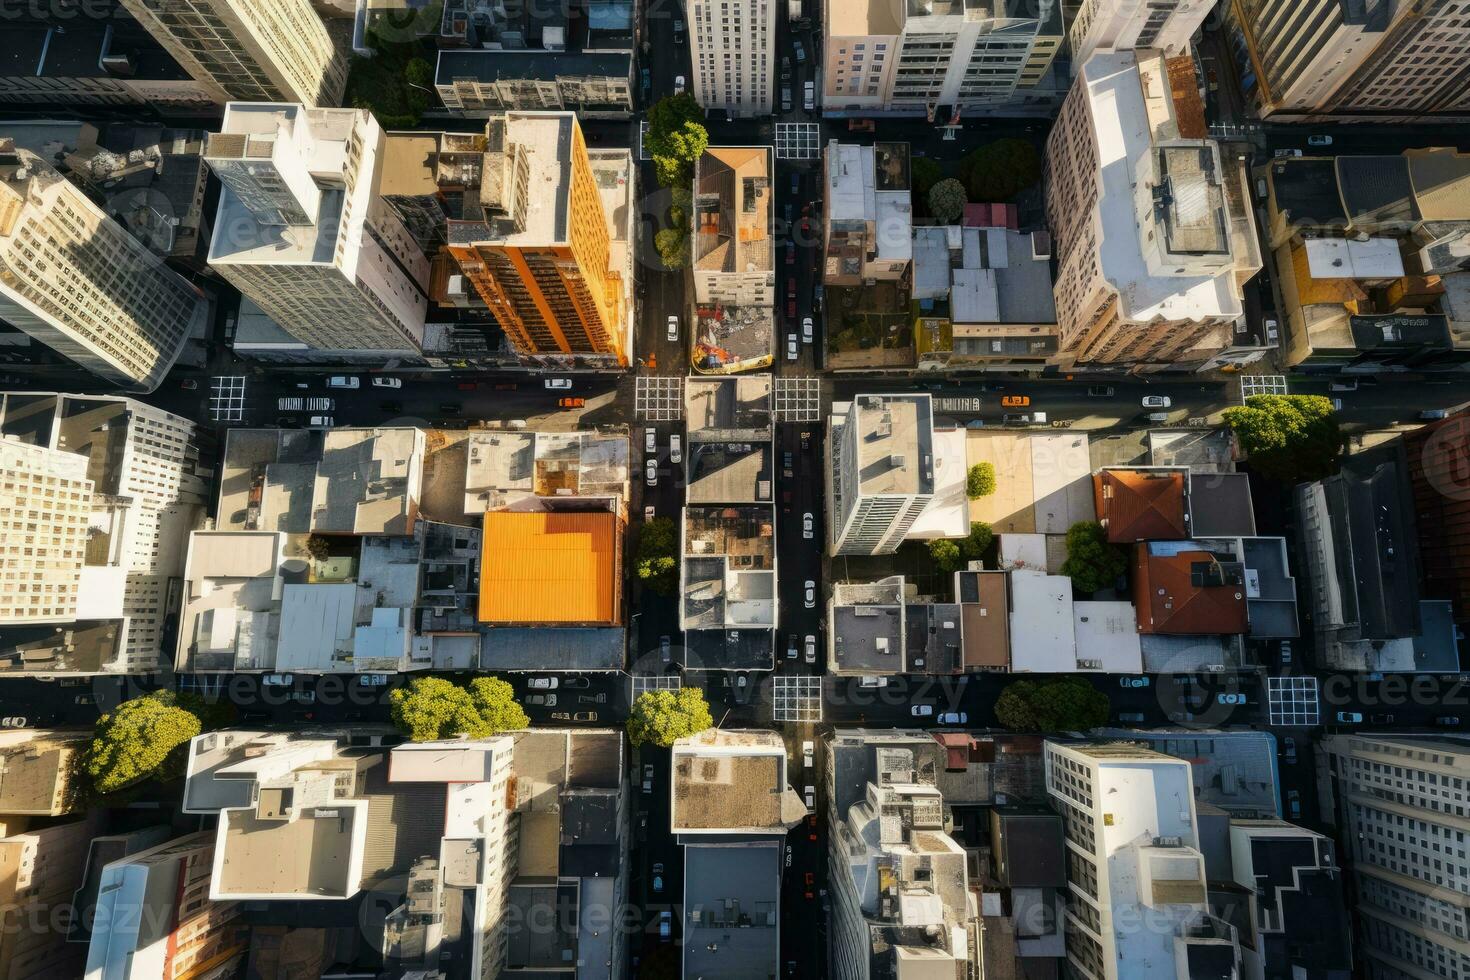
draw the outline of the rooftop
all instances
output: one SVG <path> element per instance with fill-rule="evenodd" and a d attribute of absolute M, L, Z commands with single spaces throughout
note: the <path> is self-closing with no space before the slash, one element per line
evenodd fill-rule
<path fill-rule="evenodd" d="M 537 498 L 566 498 L 613 497 L 627 499 L 628 491 L 630 443 L 626 434 L 620 433 L 497 430 L 469 432 L 465 448 L 464 508 L 468 515 L 499 509 L 530 510 L 559 505 Z"/>
<path fill-rule="evenodd" d="M 771 505 L 691 506 L 684 510 L 682 577 L 682 626 L 687 630 L 769 629 L 775 625 L 776 599 L 774 527 L 774 513 Z"/>
<path fill-rule="evenodd" d="M 1406 149 L 1403 154 L 1408 161 L 1410 177 L 1416 203 L 1424 221 L 1459 221 L 1470 219 L 1470 154 L 1461 153 L 1451 147 Z"/>
<path fill-rule="evenodd" d="M 1344 155 L 1336 158 L 1337 182 L 1348 218 L 1355 229 L 1372 233 L 1376 231 L 1406 232 L 1422 217 L 1415 201 L 1407 157 L 1401 155 Z"/>
<path fill-rule="evenodd" d="M 861 672 L 885 675 L 906 673 L 903 576 L 893 576 L 876 583 L 860 585 L 835 584 L 830 602 L 829 634 L 833 645 L 833 669 L 843 672 Z"/>
<path fill-rule="evenodd" d="M 923 495 L 934 493 L 934 460 L 932 412 L 929 395 L 859 395 L 853 401 L 848 424 L 855 426 L 859 491 L 862 496 L 899 495 Z"/>
<path fill-rule="evenodd" d="M 775 976 L 779 971 L 779 943 L 782 845 L 776 842 L 746 843 L 722 845 L 693 844 L 684 848 L 684 919 L 682 930 L 684 976 L 723 980 L 745 980 L 753 976 Z"/>
<path fill-rule="evenodd" d="M 1149 541 L 1135 545 L 1134 594 L 1139 633 L 1194 634 L 1238 634 L 1247 632 L 1249 626 L 1245 593 L 1244 568 L 1230 556 L 1219 556 L 1190 541 Z"/>
<path fill-rule="evenodd" d="M 1074 631 L 1073 589 L 1070 578 L 1033 569 L 1017 569 L 1010 572 L 1010 600 L 1011 672 L 1070 673 L 1078 670 L 1078 653 Z"/>
<path fill-rule="evenodd" d="M 1279 812 L 1278 768 L 1276 762 L 1277 743 L 1273 734 L 1262 731 L 1140 730 L 1106 728 L 1095 734 L 1123 741 L 1146 744 L 1151 750 L 1188 762 L 1197 802 L 1219 807 L 1236 817 L 1276 816 Z"/>
<path fill-rule="evenodd" d="M 498 511 L 485 513 L 479 613 L 481 623 L 513 625 L 548 624 L 614 625 L 620 620 L 618 578 L 621 574 L 620 547 L 621 522 L 613 512 Z"/>
<path fill-rule="evenodd" d="M 786 784 L 786 752 L 784 744 L 775 733 L 744 731 L 736 734 L 713 729 L 694 737 L 679 739 L 673 748 L 671 806 L 671 830 L 677 834 L 708 832 L 733 833 L 783 833 L 805 811 Z"/>
<path fill-rule="evenodd" d="M 1248 475 L 1243 473 L 1201 473 L 1191 472 L 1189 476 L 1190 527 L 1197 536 L 1205 537 L 1226 536 L 1254 536 L 1256 528 Z"/>
<path fill-rule="evenodd" d="M 1290 157 L 1274 160 L 1269 166 L 1269 180 L 1275 205 L 1291 226 L 1299 228 L 1323 228 L 1344 229 L 1347 224 L 1347 216 L 1338 187 L 1337 166 L 1332 157 Z"/>
<path fill-rule="evenodd" d="M 55 816 L 71 812 L 74 802 L 72 794 L 75 787 L 71 782 L 73 768 L 80 762 L 80 755 L 90 744 L 89 734 L 84 731 L 30 729 L 4 731 L 0 736 L 0 816 Z"/>
<path fill-rule="evenodd" d="M 999 571 L 961 571 L 956 574 L 956 598 L 959 603 L 961 628 L 963 640 L 963 664 L 966 669 L 1008 669 L 1010 661 L 1010 642 L 1008 612 L 1008 575 Z"/>
<path fill-rule="evenodd" d="M 1163 539 L 1173 540 L 1188 537 L 1190 529 L 1187 495 L 1187 468 L 1104 468 L 1093 476 L 1095 502 L 1099 521 L 1105 526 L 1109 542 L 1118 543 Z"/>
<path fill-rule="evenodd" d="M 770 147 L 709 147 L 696 163 L 694 182 L 694 228 L 693 261 L 696 269 L 730 273 L 771 272 L 774 268 L 772 233 L 773 203 L 771 153 Z"/>

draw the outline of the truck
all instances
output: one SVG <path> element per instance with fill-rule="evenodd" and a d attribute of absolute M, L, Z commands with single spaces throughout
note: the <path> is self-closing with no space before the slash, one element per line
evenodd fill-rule
<path fill-rule="evenodd" d="M 792 22 L 798 21 L 803 17 L 802 8 L 802 0 L 788 0 L 788 20 Z"/>

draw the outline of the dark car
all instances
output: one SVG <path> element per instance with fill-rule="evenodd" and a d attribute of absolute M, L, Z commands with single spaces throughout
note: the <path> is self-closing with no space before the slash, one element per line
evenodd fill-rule
<path fill-rule="evenodd" d="M 1102 385 L 1093 385 L 1088 387 L 1087 394 L 1090 397 L 1112 397 L 1116 391 L 1112 386 Z"/>
<path fill-rule="evenodd" d="M 785 264 L 789 266 L 794 265 L 796 260 L 796 249 L 794 243 L 788 242 L 785 247 Z"/>

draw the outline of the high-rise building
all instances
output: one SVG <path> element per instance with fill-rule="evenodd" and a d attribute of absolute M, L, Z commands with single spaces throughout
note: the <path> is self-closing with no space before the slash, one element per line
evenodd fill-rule
<path fill-rule="evenodd" d="M 777 74 L 776 55 L 777 11 L 783 5 L 773 2 L 722 2 L 718 0 L 689 0 L 688 7 L 692 68 L 692 94 L 705 110 L 727 110 L 738 116 L 768 115 L 772 112 Z"/>
<path fill-rule="evenodd" d="M 1470 781 L 1470 739 L 1458 734 L 1432 735 L 1354 734 L 1328 735 L 1318 746 L 1328 762 L 1331 802 L 1324 798 L 1323 817 L 1333 821 L 1355 878 L 1355 907 L 1364 972 L 1372 980 L 1462 976 L 1470 967 L 1470 864 L 1466 857 L 1466 837 L 1470 830 L 1463 790 Z"/>
<path fill-rule="evenodd" d="M 1156 368 L 1200 364 L 1232 346 L 1235 322 L 1244 315 L 1241 287 L 1262 267 L 1242 164 L 1222 158 L 1217 143 L 1208 139 L 1190 58 L 1167 59 L 1156 50 L 1094 55 L 1083 67 L 1050 135 L 1046 155 L 1046 204 L 1059 262 L 1055 291 L 1060 363 Z"/>
<path fill-rule="evenodd" d="M 1193 35 L 1214 7 L 1217 0 L 1150 0 L 1146 3 L 1114 0 L 1083 0 L 1069 26 L 1068 35 L 1073 63 L 1081 65 L 1096 52 L 1110 53 L 1130 49 L 1159 49 L 1171 57 L 1187 53 Z"/>
<path fill-rule="evenodd" d="M 194 79 L 214 83 L 229 99 L 260 102 L 298 102 L 308 106 L 336 107 L 341 101 L 347 78 L 347 64 L 309 0 L 122 0 L 123 7 L 136 18 Z"/>
<path fill-rule="evenodd" d="M 570 112 L 512 112 L 491 117 L 487 125 L 485 150 L 479 167 L 479 212 L 448 223 L 448 247 L 464 275 L 493 312 L 518 355 L 548 364 L 580 362 L 608 366 L 627 365 L 631 358 L 631 269 L 622 261 L 623 247 L 615 239 L 595 166 L 574 113 Z M 620 193 L 631 195 L 631 184 L 625 181 Z"/>
<path fill-rule="evenodd" d="M 176 361 L 191 333 L 204 324 L 209 305 L 199 290 L 166 267 L 163 260 L 36 154 L 17 148 L 12 139 L 0 139 L 0 318 L 109 382 L 132 389 L 153 390 Z"/>
<path fill-rule="evenodd" d="M 1062 0 L 999 0 L 985 4 L 952 0 L 828 0 L 822 19 L 824 25 L 823 108 L 829 114 L 926 116 L 945 122 L 966 108 L 1010 104 L 1053 105 L 1065 92 L 1065 81 L 1055 80 L 1051 69 L 1064 37 Z"/>
<path fill-rule="evenodd" d="M 1236 929 L 1211 913 L 1190 763 L 1135 744 L 1065 744 L 1047 741 L 1045 751 L 1046 788 L 1052 805 L 1062 814 L 1066 832 L 1070 899 L 1066 904 L 1067 968 L 1072 975 L 1097 980 L 1163 980 L 1199 976 L 1240 978 L 1243 957 Z"/>
<path fill-rule="evenodd" d="M 1346 4 L 1337 0 L 1234 0 L 1228 7 L 1245 91 L 1261 115 L 1303 119 L 1350 118 L 1393 120 L 1470 111 L 1470 27 L 1462 4 L 1452 0 L 1372 0 Z"/>
<path fill-rule="evenodd" d="M 293 337 L 317 350 L 380 351 L 387 357 L 416 358 L 420 350 L 427 307 L 428 260 L 396 212 L 376 195 L 384 141 L 383 131 L 371 113 L 361 109 L 313 109 L 291 103 L 231 103 L 226 109 L 221 132 L 209 135 L 204 160 L 224 183 L 208 263 Z"/>
<path fill-rule="evenodd" d="M 927 394 L 896 394 L 892 395 L 859 395 L 841 411 L 834 404 L 827 442 L 830 454 L 829 511 L 832 515 L 831 554 L 889 554 L 895 552 L 935 494 L 934 434 L 931 401 Z"/>
<path fill-rule="evenodd" d="M 85 980 L 180 980 L 239 964 L 248 948 L 249 928 L 242 920 L 243 905 L 235 902 L 215 902 L 208 899 L 216 840 L 212 831 L 198 831 L 108 863 L 101 871 L 86 963 Z"/>
<path fill-rule="evenodd" d="M 0 672 L 86 673 L 156 670 L 168 606 L 169 581 L 181 574 L 184 540 L 202 515 L 204 485 L 199 473 L 194 423 L 154 407 L 124 397 L 9 393 L 0 402 L 0 416 L 8 432 L 27 433 L 29 438 L 4 441 L 5 483 L 14 483 L 13 500 L 27 509 L 11 513 L 6 545 L 14 544 L 18 554 L 5 568 L 6 614 L 0 617 Z"/>

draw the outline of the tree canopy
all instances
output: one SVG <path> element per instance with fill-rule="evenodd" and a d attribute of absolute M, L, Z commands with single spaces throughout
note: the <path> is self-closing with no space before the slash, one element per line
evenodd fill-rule
<path fill-rule="evenodd" d="M 387 18 L 378 20 L 366 33 L 366 44 L 374 53 L 370 56 L 354 56 L 350 64 L 343 104 L 369 110 L 384 128 L 407 128 L 417 125 L 424 111 L 436 102 L 432 85 L 434 68 L 424 56 L 423 34 L 429 31 L 428 22 L 413 18 Z M 437 33 L 437 23 L 431 29 Z"/>
<path fill-rule="evenodd" d="M 655 594 L 670 596 L 676 591 L 678 580 L 678 566 L 676 558 L 677 536 L 673 519 L 657 517 L 644 523 L 639 529 L 634 565 L 638 579 Z"/>
<path fill-rule="evenodd" d="M 967 200 L 965 187 L 958 179 L 947 178 L 933 185 L 928 194 L 929 209 L 935 219 L 944 224 L 948 224 L 958 220 L 962 214 Z"/>
<path fill-rule="evenodd" d="M 966 562 L 980 560 L 995 538 L 991 526 L 983 522 L 972 522 L 969 534 L 957 544 L 962 558 Z"/>
<path fill-rule="evenodd" d="M 103 794 L 113 793 L 153 777 L 165 779 L 177 776 L 183 759 L 183 747 L 203 731 L 203 724 L 196 714 L 179 705 L 177 696 L 172 691 L 160 690 L 122 702 L 114 711 L 103 715 L 97 723 L 92 741 L 83 757 L 82 766 L 96 791 Z"/>
<path fill-rule="evenodd" d="M 947 576 L 964 567 L 960 546 L 954 541 L 946 539 L 935 539 L 928 542 L 928 548 L 931 560 L 940 573 Z"/>
<path fill-rule="evenodd" d="M 1111 712 L 1109 699 L 1083 679 L 1073 676 L 1061 676 L 1049 681 L 1018 680 L 1011 683 L 1001 693 L 994 708 L 1000 725 L 1015 731 L 1040 732 L 1084 731 L 1105 725 Z"/>
<path fill-rule="evenodd" d="M 667 269 L 672 270 L 682 269 L 689 264 L 690 254 L 690 242 L 688 232 L 679 226 L 657 230 L 654 237 L 654 247 L 660 259 Z"/>
<path fill-rule="evenodd" d="M 979 462 L 970 467 L 967 476 L 967 496 L 971 499 L 976 499 L 993 494 L 996 489 L 996 476 L 993 464 L 989 462 Z"/>
<path fill-rule="evenodd" d="M 1250 468 L 1263 476 L 1285 482 L 1295 482 L 1319 479 L 1334 472 L 1342 444 L 1342 436 L 1329 398 L 1317 395 L 1257 395 L 1248 398 L 1245 405 L 1226 409 L 1222 415 L 1247 455 Z"/>
<path fill-rule="evenodd" d="M 1038 181 L 1041 175 L 1041 158 L 1030 141 L 1008 138 L 991 142 L 972 151 L 961 159 L 959 166 L 960 178 L 969 194 L 971 200 L 989 202 L 1004 202 Z"/>
<path fill-rule="evenodd" d="M 1082 592 L 1090 594 L 1111 586 L 1126 569 L 1128 560 L 1120 549 L 1108 542 L 1105 530 L 1097 521 L 1073 523 L 1066 535 L 1067 557 L 1061 568 L 1062 573 L 1072 579 L 1074 587 Z"/>
<path fill-rule="evenodd" d="M 690 736 L 713 727 L 713 720 L 702 689 L 684 686 L 676 691 L 662 690 L 644 692 L 633 702 L 627 723 L 628 738 L 634 747 L 647 743 L 662 747 L 670 747 L 677 739 Z"/>
<path fill-rule="evenodd" d="M 939 164 L 927 157 L 916 157 L 911 160 L 910 171 L 912 193 L 915 199 L 923 202 L 927 207 L 928 195 L 933 186 L 943 179 L 943 171 Z"/>
<path fill-rule="evenodd" d="M 408 685 L 390 692 L 390 710 L 393 723 L 413 742 L 431 741 L 464 735 L 474 738 L 483 738 L 503 731 L 527 727 L 529 719 L 514 698 L 511 686 L 505 681 L 495 678 L 475 678 L 467 689 L 442 678 L 417 676 Z"/>
<path fill-rule="evenodd" d="M 644 147 L 654 162 L 657 179 L 661 185 L 668 187 L 685 186 L 691 182 L 693 165 L 708 145 L 708 132 L 703 123 L 705 113 L 690 93 L 685 92 L 678 95 L 666 97 L 653 105 L 648 112 L 648 131 L 644 138 Z"/>

